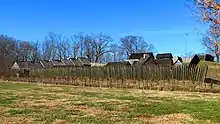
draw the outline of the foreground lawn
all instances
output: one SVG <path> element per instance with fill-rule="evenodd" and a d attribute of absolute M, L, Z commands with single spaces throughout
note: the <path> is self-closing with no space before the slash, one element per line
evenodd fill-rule
<path fill-rule="evenodd" d="M 149 91 L 145 90 L 123 89 L 92 88 L 55 85 L 32 84 L 5 82 L 0 82 L 0 123 L 25 123 L 53 123 L 57 124 L 70 123 L 130 123 L 167 123 L 171 124 L 186 123 L 220 123 L 220 94 L 202 93 L 178 92 L 164 91 Z"/>

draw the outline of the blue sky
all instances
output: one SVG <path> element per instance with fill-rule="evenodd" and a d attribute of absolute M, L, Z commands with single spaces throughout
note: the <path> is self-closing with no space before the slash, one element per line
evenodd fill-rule
<path fill-rule="evenodd" d="M 182 55 L 186 52 L 184 51 L 198 53 L 204 51 L 200 44 L 201 34 L 205 30 L 204 26 L 196 17 L 192 15 L 190 11 L 184 4 L 186 0 L 1 0 L 0 9 L 1 14 L 0 25 L 0 33 L 15 37 L 15 38 L 25 40 L 43 40 L 46 35 L 50 32 L 61 33 L 68 36 L 78 32 L 95 33 L 103 32 L 113 37 L 117 41 L 121 37 L 132 34 L 133 35 L 143 36 L 147 41 L 155 46 L 158 52 L 171 52 L 176 55 Z"/>

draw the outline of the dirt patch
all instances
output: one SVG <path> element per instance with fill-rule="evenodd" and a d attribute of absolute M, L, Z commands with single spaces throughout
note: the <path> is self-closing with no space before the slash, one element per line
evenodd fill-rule
<path fill-rule="evenodd" d="M 212 100 L 212 101 L 215 100 L 220 100 L 220 94 L 211 93 L 207 93 L 191 92 L 174 91 L 160 91 L 148 90 L 142 91 L 144 90 L 139 90 L 135 91 L 135 89 L 133 93 L 133 90 L 131 94 L 133 96 L 153 97 L 162 97 L 167 98 L 169 97 L 177 99 L 188 100 L 200 100 L 202 99 L 207 101 Z M 152 100 L 155 102 L 162 102 L 159 100 L 160 101 L 156 100 Z"/>
<path fill-rule="evenodd" d="M 153 117 L 152 115 L 137 115 L 136 117 L 140 119 L 149 119 Z"/>
<path fill-rule="evenodd" d="M 68 99 L 51 100 L 47 100 L 44 99 L 40 100 L 31 100 L 23 101 L 19 101 L 11 105 L 11 106 L 20 107 L 31 107 L 29 108 L 33 107 L 46 106 L 50 109 L 53 109 L 58 107 L 59 106 L 66 105 L 64 104 L 69 104 L 69 103 Z"/>
<path fill-rule="evenodd" d="M 182 114 L 170 114 L 168 115 L 159 116 L 143 115 L 138 115 L 137 118 L 145 122 L 147 122 L 155 124 L 181 124 L 181 122 L 189 120 L 192 120 L 192 117 L 190 115 Z"/>
<path fill-rule="evenodd" d="M 11 109 L 6 107 L 1 107 L 0 105 L 0 113 L 4 113 L 8 111 L 9 110 Z"/>
<path fill-rule="evenodd" d="M 83 112 L 86 113 L 86 116 L 92 116 L 96 117 L 100 115 L 103 116 L 104 115 L 115 114 L 119 113 L 116 111 L 112 111 L 104 110 L 100 108 L 94 107 L 89 107 L 85 105 L 81 105 L 83 106 L 65 106 L 65 109 L 68 110 L 78 110 Z"/>
<path fill-rule="evenodd" d="M 55 95 L 59 97 L 60 96 L 67 98 L 65 97 L 69 98 L 74 97 L 79 97 L 79 95 L 77 95 L 66 93 L 51 93 L 51 95 Z"/>
<path fill-rule="evenodd" d="M 58 100 L 37 100 L 31 105 L 34 106 L 40 106 L 44 105 L 50 107 L 48 108 L 53 108 L 61 105 L 68 104 L 67 100 L 68 102 L 68 99 L 60 99 Z"/>
<path fill-rule="evenodd" d="M 33 120 L 35 119 L 31 118 L 17 117 L 1 117 L 0 115 L 0 123 L 7 124 L 31 124 L 35 122 Z"/>
<path fill-rule="evenodd" d="M 11 106 L 16 107 L 26 107 L 24 106 L 29 107 L 30 107 L 34 105 L 35 104 L 34 101 L 30 100 L 25 101 L 27 100 L 23 101 L 25 100 L 21 101 L 16 101 L 16 103 L 11 104 Z"/>
<path fill-rule="evenodd" d="M 57 119 L 53 121 L 53 124 L 66 124 L 68 123 L 64 120 Z"/>
<path fill-rule="evenodd" d="M 105 99 L 101 100 L 99 99 L 97 100 L 91 100 L 91 102 L 102 102 L 113 105 L 124 104 L 122 103 L 130 102 L 130 100 L 125 100 L 111 99 Z"/>
<path fill-rule="evenodd" d="M 72 86 L 70 87 L 73 92 L 85 92 L 98 93 L 102 93 L 109 90 L 108 88 L 104 88 L 94 87 L 84 87 L 76 86 Z"/>

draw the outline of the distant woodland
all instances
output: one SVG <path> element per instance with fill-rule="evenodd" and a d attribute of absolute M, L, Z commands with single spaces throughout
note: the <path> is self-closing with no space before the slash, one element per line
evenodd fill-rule
<path fill-rule="evenodd" d="M 10 68 L 14 61 L 30 61 L 35 62 L 41 60 L 47 60 L 54 59 L 58 60 L 63 59 L 81 57 L 86 57 L 89 61 L 94 62 L 100 62 L 100 63 L 112 61 L 119 61 L 127 58 L 131 53 L 138 52 L 146 52 L 150 51 L 152 52 L 156 50 L 153 45 L 148 43 L 143 37 L 139 36 L 135 36 L 131 35 L 123 37 L 117 40 L 115 40 L 110 36 L 103 33 L 93 34 L 78 33 L 71 36 L 65 36 L 56 33 L 50 32 L 43 41 L 27 41 L 19 40 L 9 36 L 4 35 L 0 35 L 0 68 L 1 70 Z"/>

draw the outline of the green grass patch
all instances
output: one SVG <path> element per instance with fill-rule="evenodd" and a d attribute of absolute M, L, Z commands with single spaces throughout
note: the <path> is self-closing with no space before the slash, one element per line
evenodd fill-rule
<path fill-rule="evenodd" d="M 73 119 L 74 116 L 79 117 L 84 115 L 86 114 L 78 110 L 69 110 L 59 109 L 55 109 L 53 110 L 47 111 L 43 113 L 42 114 L 37 116 L 39 118 L 41 118 L 36 120 L 37 121 L 38 121 L 46 123 L 51 123 L 55 120 L 57 119 L 62 120 L 69 121 L 67 122 L 71 122 L 75 121 Z"/>
<path fill-rule="evenodd" d="M 3 98 L 7 96 L 2 96 L 0 98 L 0 106 L 10 105 L 11 104 L 17 99 L 16 96 L 8 96 L 10 98 Z"/>
<path fill-rule="evenodd" d="M 117 106 L 112 105 L 106 102 L 84 102 L 82 103 L 72 103 L 72 105 L 79 106 L 84 106 L 93 107 L 102 108 L 104 110 L 112 111 L 117 110 Z"/>
<path fill-rule="evenodd" d="M 20 116 L 31 114 L 36 114 L 41 112 L 42 111 L 31 109 L 21 109 L 15 110 L 11 109 L 13 110 L 8 110 L 7 114 L 8 112 L 10 116 L 17 116 L 22 115 Z"/>
<path fill-rule="evenodd" d="M 86 97 L 100 97 L 100 93 L 94 92 L 88 92 L 84 91 L 82 92 L 81 92 L 77 95 L 80 95 Z"/>
<path fill-rule="evenodd" d="M 152 91 L 148 93 L 142 93 L 138 91 L 136 94 L 132 93 L 135 90 L 109 89 L 103 89 L 97 88 L 91 89 L 80 87 L 75 87 L 63 86 L 59 87 L 56 85 L 45 86 L 32 84 L 2 83 L 0 83 L 0 108 L 5 110 L 0 113 L 0 116 L 5 117 L 23 117 L 34 118 L 35 123 L 54 123 L 55 120 L 61 120 L 65 123 L 138 123 L 147 123 L 137 118 L 138 116 L 151 118 L 152 117 L 180 113 L 190 115 L 195 119 L 204 121 L 210 120 L 211 122 L 220 123 L 220 100 L 216 97 L 212 98 L 212 96 L 217 94 L 207 94 L 206 97 L 202 97 L 203 94 L 197 93 L 183 92 L 183 97 L 194 98 L 197 100 L 176 98 L 174 93 L 169 92 L 170 96 L 162 97 L 160 93 Z M 45 103 L 50 99 L 50 103 Z M 19 102 L 21 101 L 28 101 L 26 102 Z"/>
<path fill-rule="evenodd" d="M 200 120 L 211 120 L 215 122 L 220 122 L 220 113 L 219 115 L 220 107 L 220 102 L 216 101 L 207 101 L 197 100 L 194 100 L 190 101 L 184 101 L 183 104 L 184 108 L 185 108 L 183 112 L 185 113 L 194 114 L 194 116 Z"/>
<path fill-rule="evenodd" d="M 38 105 L 40 106 L 33 105 L 35 106 L 31 106 L 35 109 L 49 109 L 49 107 L 45 105 Z"/>
<path fill-rule="evenodd" d="M 117 98 L 120 100 L 137 100 L 137 98 L 132 96 L 121 96 Z"/>
<path fill-rule="evenodd" d="M 131 105 L 130 104 L 130 108 L 134 108 L 129 111 L 129 112 L 137 114 L 136 115 L 141 113 L 144 114 L 146 113 L 151 114 L 157 116 L 170 114 L 181 113 L 187 114 L 194 115 L 194 117 L 200 120 L 210 120 L 214 122 L 220 122 L 220 113 L 219 115 L 220 107 L 220 102 L 216 101 L 212 101 L 194 100 L 185 100 L 167 99 L 169 100 L 164 100 L 164 102 L 154 102 L 146 104 L 140 103 L 141 102 L 136 102 Z"/>
<path fill-rule="evenodd" d="M 33 84 L 18 83 L 8 83 L 0 82 L 0 90 L 5 90 L 9 89 L 12 90 L 27 89 L 36 88 L 37 86 Z"/>
<path fill-rule="evenodd" d="M 111 122 L 107 119 L 105 119 L 97 117 L 89 116 L 85 116 L 87 117 L 81 117 L 75 118 L 70 122 L 74 123 L 89 124 L 110 124 L 113 122 Z"/>
<path fill-rule="evenodd" d="M 202 65 L 215 66 L 220 66 L 220 63 L 214 62 L 204 61 L 200 61 L 198 65 Z"/>
<path fill-rule="evenodd" d="M 7 99 L 0 99 L 0 105 L 12 104 L 13 102 L 13 100 L 9 98 Z"/>

